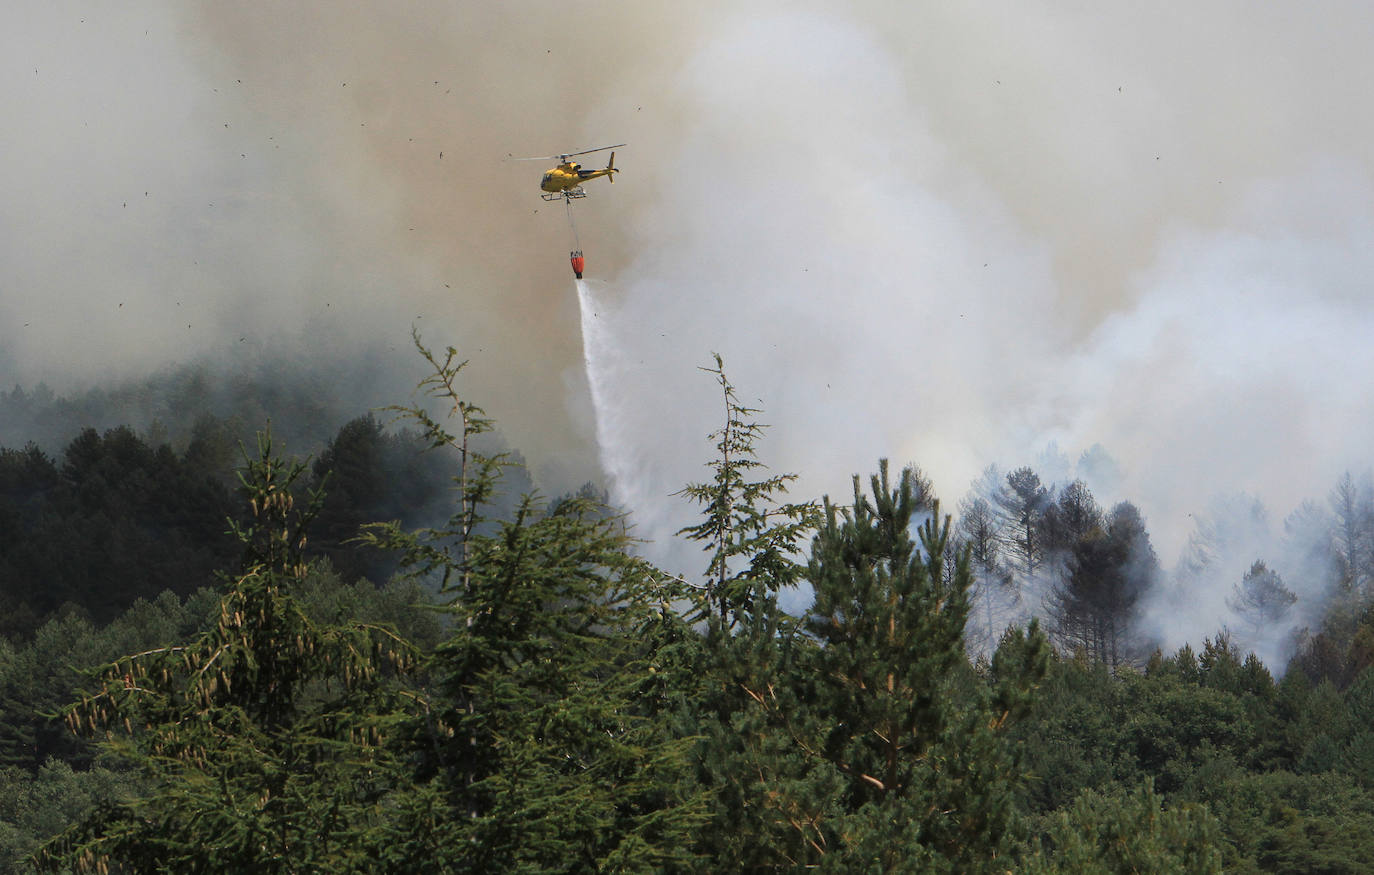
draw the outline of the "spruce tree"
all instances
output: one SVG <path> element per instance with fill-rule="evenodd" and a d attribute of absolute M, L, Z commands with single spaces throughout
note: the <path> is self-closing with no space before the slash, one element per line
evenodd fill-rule
<path fill-rule="evenodd" d="M 240 477 L 250 513 L 233 527 L 243 549 L 242 570 L 228 582 L 214 627 L 185 645 L 163 647 L 123 657 L 93 672 L 94 687 L 61 713 L 72 730 L 102 739 L 106 755 L 133 768 L 149 791 L 105 808 L 43 848 L 36 858 L 41 868 L 53 870 L 156 872 L 340 872 L 373 870 L 378 858 L 378 831 L 403 772 L 386 743 L 399 718 L 417 700 L 397 680 L 416 661 L 414 649 L 387 627 L 358 623 L 318 624 L 307 618 L 293 592 L 308 573 L 302 554 L 308 525 L 318 507 L 318 493 L 301 509 L 292 488 L 306 468 L 275 455 L 270 437 L 264 434 Z"/>
<path fill-rule="evenodd" d="M 685 589 L 688 607 L 679 623 L 697 627 L 701 634 L 674 635 L 662 652 L 678 705 L 679 734 L 695 737 L 696 778 L 709 796 L 711 823 L 693 839 L 705 872 L 726 868 L 753 871 L 788 870 L 813 853 L 813 824 L 801 806 L 778 806 L 778 800 L 826 795 L 831 791 L 811 786 L 817 777 L 777 717 L 792 699 L 792 671 L 798 652 L 814 649 L 814 642 L 799 633 L 798 620 L 779 609 L 778 591 L 798 581 L 805 568 L 795 557 L 819 520 L 815 503 L 791 503 L 780 500 L 796 475 L 787 474 L 751 479 L 765 465 L 757 459 L 757 443 L 765 427 L 753 419 L 761 410 L 741 404 L 717 354 L 714 368 L 706 368 L 721 388 L 725 422 L 712 436 L 717 455 L 708 465 L 714 474 L 710 481 L 690 484 L 679 493 L 700 505 L 703 520 L 678 532 L 701 544 L 710 557 L 704 586 Z"/>
<path fill-rule="evenodd" d="M 419 407 L 403 411 L 435 447 L 459 452 L 458 511 L 445 526 L 408 532 L 393 523 L 370 528 L 368 538 L 402 551 L 402 566 L 439 581 L 452 631 L 425 663 L 432 685 L 432 708 L 409 727 L 410 751 L 416 765 L 413 784 L 399 805 L 384 862 L 390 870 L 511 873 L 559 871 L 620 872 L 680 869 L 691 863 L 693 835 L 704 821 L 705 807 L 690 774 L 691 739 L 675 733 L 657 676 L 665 606 L 681 596 L 669 578 L 632 554 L 624 520 L 587 495 L 572 496 L 551 506 L 533 493 L 522 497 L 510 519 L 487 519 L 488 501 L 499 492 L 507 462 L 473 453 L 466 441 L 489 426 L 477 408 L 459 399 L 457 356 L 436 357 L 420 347 L 433 371 L 423 384 L 460 424 L 456 429 Z"/>
<path fill-rule="evenodd" d="M 412 332 L 413 344 L 431 369 L 416 387 L 423 400 L 410 405 L 391 405 L 384 409 L 418 428 L 424 444 L 431 450 L 445 448 L 457 456 L 456 472 L 452 478 L 459 502 L 456 510 L 443 525 L 408 531 L 396 520 L 363 525 L 362 543 L 398 554 L 401 568 L 413 576 L 429 579 L 441 593 L 467 587 L 471 573 L 470 546 L 475 532 L 485 521 L 484 513 L 496 495 L 503 469 L 512 464 L 507 453 L 487 454 L 474 447 L 475 438 L 493 431 L 493 423 L 480 406 L 470 403 L 458 389 L 458 380 L 468 361 L 459 359 L 456 348 L 447 347 L 442 356 L 425 346 L 417 330 Z M 457 426 L 452 432 L 446 422 L 457 419 Z M 435 402 L 444 409 L 442 414 L 432 411 Z"/>
<path fill-rule="evenodd" d="M 726 375 L 720 354 L 714 354 L 715 368 L 700 368 L 714 376 L 721 389 L 724 414 L 724 426 L 711 434 L 718 454 L 707 466 L 713 471 L 710 481 L 688 484 L 680 493 L 703 507 L 703 521 L 677 532 L 703 544 L 703 550 L 710 554 L 705 587 L 706 613 L 713 614 L 729 626 L 737 622 L 759 594 L 772 594 L 798 580 L 802 567 L 793 558 L 817 523 L 815 504 L 780 502 L 795 474 L 772 475 L 756 481 L 749 478 L 765 465 L 757 459 L 756 444 L 766 427 L 752 419 L 761 410 L 743 405 Z"/>

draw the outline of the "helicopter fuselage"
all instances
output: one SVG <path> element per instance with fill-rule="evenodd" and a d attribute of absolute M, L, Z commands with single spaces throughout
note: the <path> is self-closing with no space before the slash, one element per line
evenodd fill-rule
<path fill-rule="evenodd" d="M 619 171 L 613 166 L 614 154 L 612 152 L 611 160 L 606 168 L 593 170 L 582 169 L 580 163 L 568 161 L 560 164 L 543 175 L 540 186 L 543 191 L 551 193 L 563 193 L 578 187 L 585 181 L 601 177 L 608 177 L 613 182 L 613 174 Z"/>

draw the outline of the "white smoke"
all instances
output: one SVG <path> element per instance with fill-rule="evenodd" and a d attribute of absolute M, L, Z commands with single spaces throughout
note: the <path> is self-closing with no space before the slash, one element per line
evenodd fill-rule
<path fill-rule="evenodd" d="M 1046 253 L 1020 233 L 972 178 L 962 184 L 973 211 L 933 194 L 930 181 L 959 173 L 924 126 L 919 106 L 872 35 L 841 19 L 800 13 L 730 20 L 676 80 L 686 99 L 711 107 L 688 140 L 668 149 L 664 165 L 700 169 L 680 186 L 665 178 L 632 219 L 636 254 L 619 276 L 604 318 L 625 363 L 612 377 L 620 426 L 653 450 L 654 466 L 633 479 L 639 523 L 656 538 L 679 527 L 690 509 L 662 499 L 698 474 L 711 449 L 705 435 L 723 424 L 723 411 L 712 382 L 696 369 L 718 351 L 743 399 L 766 408 L 760 419 L 772 426 L 760 455 L 775 469 L 803 473 L 802 494 L 829 491 L 844 501 L 850 473 L 868 471 L 885 455 L 939 472 L 977 471 L 994 454 L 1039 431 L 1040 410 L 1015 403 L 1042 379 L 1057 338 L 1049 305 L 1052 296 Z M 768 39 L 766 63 L 751 48 Z"/>
<path fill-rule="evenodd" d="M 1102 505 L 1129 499 L 1142 508 L 1166 569 L 1172 566 L 1216 494 L 1251 493 L 1282 515 L 1363 460 L 1374 417 L 1367 403 L 1374 308 L 1361 283 L 1371 272 L 1368 176 L 1364 166 L 1337 158 L 1309 158 L 1283 176 L 1213 180 L 1232 205 L 1203 222 L 1180 219 L 1157 226 L 1158 246 L 1129 277 L 1102 276 L 1103 292 L 1128 301 L 1080 338 L 1070 329 L 1076 312 L 1055 263 L 1065 258 L 933 132 L 925 91 L 896 73 L 904 66 L 870 27 L 814 12 L 728 17 L 675 81 L 683 102 L 698 108 L 699 120 L 684 141 L 663 144 L 667 167 L 693 167 L 700 173 L 659 176 L 633 202 L 631 260 L 604 298 L 604 324 L 623 365 L 608 376 L 619 429 L 653 458 L 632 474 L 617 476 L 618 494 L 635 507 L 642 527 L 672 557 L 670 535 L 692 511 L 667 496 L 700 472 L 720 411 L 709 380 L 693 370 L 719 350 L 736 385 L 767 410 L 760 418 L 773 426 L 761 455 L 777 469 L 802 472 L 801 493 L 847 496 L 847 474 L 871 470 L 879 456 L 919 463 L 946 487 L 968 481 L 990 461 L 1034 465 L 1050 483 L 1074 477 L 1072 459 L 1096 447 Z M 1174 646 L 1235 624 L 1224 599 L 1260 553 L 1247 541 L 1181 600 L 1163 601 L 1145 623 Z"/>
<path fill-rule="evenodd" d="M 557 468 L 572 485 L 596 475 L 578 303 L 569 293 L 564 210 L 536 200 L 537 164 L 503 165 L 500 159 L 624 141 L 617 185 L 594 182 L 576 212 L 602 338 L 601 429 L 621 460 L 608 472 L 669 565 L 689 567 L 670 536 L 693 512 L 671 493 L 702 477 L 722 411 L 714 383 L 698 370 L 718 351 L 743 400 L 764 407 L 763 461 L 804 475 L 794 494 L 848 497 L 850 473 L 869 473 L 881 456 L 923 467 L 952 512 L 961 487 L 988 465 L 1035 465 L 1053 442 L 1057 472 L 1099 443 L 1116 465 L 1092 484 L 1103 507 L 1125 498 L 1141 506 L 1166 569 L 1215 494 L 1248 493 L 1277 519 L 1370 460 L 1370 253 L 1373 116 L 1360 110 L 1374 65 L 1374 9 L 1348 1 L 1322 10 L 1230 0 L 1198 6 L 995 4 L 650 2 L 572 11 L 564 3 L 472 4 L 187 4 L 23 1 L 0 30 L 0 264 L 0 387 L 44 380 L 62 390 L 238 345 L 290 345 L 301 354 L 395 344 L 400 365 L 411 325 L 472 360 L 470 389 L 541 472 Z"/>
<path fill-rule="evenodd" d="M 1142 289 L 1136 307 L 1110 318 L 1066 366 L 1066 383 L 1076 412 L 1068 432 L 1101 441 L 1128 464 L 1122 492 L 1147 510 L 1154 539 L 1171 553 L 1205 541 L 1214 555 L 1194 574 L 1179 574 L 1178 589 L 1157 603 L 1145 622 L 1169 648 L 1241 625 L 1224 600 L 1256 559 L 1279 571 L 1301 601 L 1284 628 L 1269 630 L 1254 646 L 1278 669 L 1295 630 L 1318 619 L 1316 609 L 1329 595 L 1329 569 L 1310 566 L 1310 536 L 1288 544 L 1262 518 L 1284 519 L 1307 499 L 1322 499 L 1343 472 L 1368 466 L 1368 437 L 1374 433 L 1374 410 L 1368 403 L 1370 374 L 1374 372 L 1374 309 L 1366 289 L 1374 264 L 1367 242 L 1374 231 L 1370 182 L 1356 167 L 1325 161 L 1303 175 L 1253 184 L 1221 231 L 1178 228 L 1163 247 L 1155 265 L 1137 281 Z M 1236 511 L 1259 504 L 1268 514 Z M 1241 518 L 1257 521 L 1242 532 Z"/>

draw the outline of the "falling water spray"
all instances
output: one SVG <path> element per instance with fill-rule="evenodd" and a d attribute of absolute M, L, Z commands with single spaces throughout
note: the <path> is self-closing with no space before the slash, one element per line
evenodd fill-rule
<path fill-rule="evenodd" d="M 630 464 L 628 449 L 624 443 L 617 439 L 617 432 L 612 421 L 614 417 L 608 383 L 613 367 L 611 360 L 615 348 L 610 342 L 607 322 L 598 314 L 597 304 L 587 281 L 578 278 L 575 283 L 579 300 L 585 369 L 593 407 L 598 458 L 608 479 L 610 488 L 619 501 L 627 482 Z"/>

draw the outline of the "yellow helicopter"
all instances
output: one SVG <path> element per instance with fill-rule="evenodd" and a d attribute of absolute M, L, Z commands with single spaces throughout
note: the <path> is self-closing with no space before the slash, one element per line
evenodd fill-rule
<path fill-rule="evenodd" d="M 622 147 L 627 144 L 620 144 L 558 155 L 528 158 L 514 158 L 509 160 L 558 160 L 558 165 L 544 173 L 540 185 L 543 192 L 540 197 L 547 202 L 562 199 L 566 201 L 586 197 L 586 193 L 582 186 L 585 181 L 605 176 L 613 184 L 614 174 L 619 171 L 614 166 L 615 154 L 612 150 L 607 166 L 602 169 L 589 170 L 583 169 L 579 163 L 571 161 L 573 157 Z"/>

